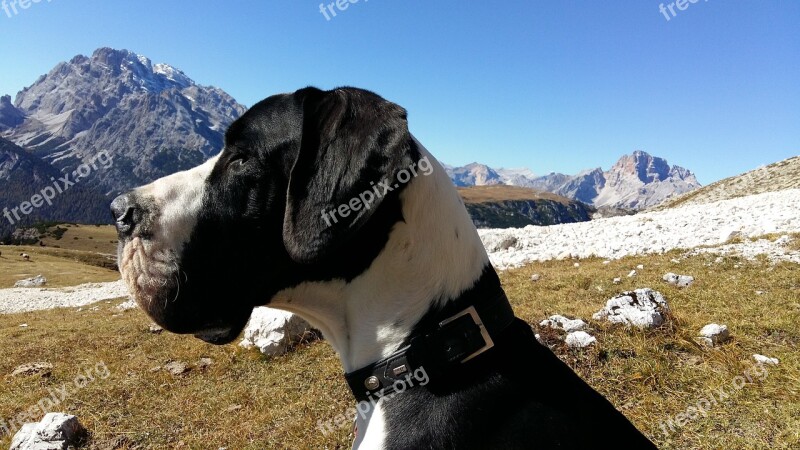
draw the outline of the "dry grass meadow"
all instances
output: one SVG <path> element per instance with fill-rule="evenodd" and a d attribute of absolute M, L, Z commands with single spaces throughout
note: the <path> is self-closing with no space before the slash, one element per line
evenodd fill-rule
<path fill-rule="evenodd" d="M 764 260 L 750 262 L 728 257 L 715 264 L 715 256 L 695 256 L 673 264 L 680 251 L 665 255 L 627 258 L 604 265 L 600 259 L 583 260 L 576 269 L 573 261 L 551 261 L 504 272 L 500 275 L 518 316 L 534 324 L 555 313 L 587 319 L 599 344 L 586 350 L 568 350 L 553 334 L 540 331 L 554 346 L 554 351 L 623 412 L 662 449 L 800 449 L 800 299 L 800 265 L 787 263 L 773 265 Z M 324 435 L 315 427 L 318 420 L 330 420 L 349 409 L 350 400 L 336 356 L 324 341 L 303 344 L 285 356 L 270 359 L 232 345 L 217 348 L 187 336 L 150 333 L 148 320 L 138 309 L 119 313 L 113 301 L 87 307 L 0 316 L 0 420 L 9 420 L 29 409 L 88 368 L 103 363 L 110 374 L 74 391 L 52 410 L 76 414 L 91 432 L 88 449 L 243 449 L 350 448 L 350 427 L 341 427 L 334 434 Z M 652 331 L 632 330 L 588 320 L 614 293 L 647 286 L 665 293 L 673 312 L 669 324 Z M 98 281 L 115 278 L 113 271 L 85 263 L 65 249 L 29 248 L 34 263 L 6 260 L 17 247 L 3 247 L 1 286 L 22 274 L 51 270 L 65 274 L 57 283 L 74 284 L 92 276 Z M 665 434 L 659 425 L 722 388 L 728 396 L 709 408 L 706 413 Z M 694 339 L 701 326 L 711 322 L 728 324 L 733 341 L 712 350 L 698 345 Z M 45 360 L 54 366 L 51 377 L 8 377 L 19 364 Z M 780 363 L 737 388 L 742 373 L 754 374 L 753 352 L 779 358 Z M 686 290 L 668 286 L 660 278 L 669 271 L 696 276 L 697 282 Z M 178 377 L 156 368 L 172 360 L 186 362 L 192 370 Z M 638 264 L 645 265 L 636 278 L 625 277 Z M 198 361 L 206 356 L 214 362 L 204 369 Z M 0 447 L 8 447 L 10 436 L 2 436 Z M 529 281 L 532 273 L 541 274 L 540 282 Z M 620 285 L 611 283 L 614 277 L 623 277 Z M 46 254 L 59 249 L 65 254 Z"/>
<path fill-rule="evenodd" d="M 459 187 L 458 191 L 465 203 L 479 203 L 503 201 L 526 200 L 552 200 L 564 204 L 568 204 L 572 202 L 570 199 L 551 193 L 523 187 L 504 185 L 485 185 L 481 186 Z"/>

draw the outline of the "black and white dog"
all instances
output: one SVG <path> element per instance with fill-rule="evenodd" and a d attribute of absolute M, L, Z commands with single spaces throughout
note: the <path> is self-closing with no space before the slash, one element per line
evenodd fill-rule
<path fill-rule="evenodd" d="M 297 313 L 319 329 L 340 357 L 349 384 L 358 403 L 356 449 L 524 449 L 655 448 L 628 420 L 536 340 L 529 325 L 515 317 L 461 198 L 441 166 L 409 132 L 404 109 L 368 91 L 348 87 L 329 91 L 307 88 L 291 94 L 275 95 L 257 104 L 227 129 L 225 147 L 220 155 L 191 170 L 168 176 L 115 199 L 111 205 L 120 237 L 119 267 L 131 293 L 150 318 L 169 331 L 190 334 L 213 344 L 228 344 L 240 334 L 255 306 L 266 305 Z M 424 374 L 425 383 L 408 384 L 412 376 Z"/>

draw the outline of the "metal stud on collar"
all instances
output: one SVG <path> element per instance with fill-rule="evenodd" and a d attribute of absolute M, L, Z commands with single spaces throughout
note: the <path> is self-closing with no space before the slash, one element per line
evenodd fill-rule
<path fill-rule="evenodd" d="M 365 387 L 369 390 L 373 390 L 377 389 L 380 385 L 380 381 L 379 381 L 378 377 L 373 375 L 373 376 L 368 377 L 364 382 Z"/>

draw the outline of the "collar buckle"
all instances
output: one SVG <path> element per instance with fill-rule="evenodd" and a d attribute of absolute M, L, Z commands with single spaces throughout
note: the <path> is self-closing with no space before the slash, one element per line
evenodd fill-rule
<path fill-rule="evenodd" d="M 474 306 L 469 306 L 469 307 L 439 323 L 439 327 L 440 329 L 465 316 L 470 316 L 475 326 L 477 326 L 484 342 L 483 346 L 468 355 L 461 360 L 460 363 L 465 363 L 470 360 L 491 349 L 495 345 L 491 337 L 480 316 Z"/>

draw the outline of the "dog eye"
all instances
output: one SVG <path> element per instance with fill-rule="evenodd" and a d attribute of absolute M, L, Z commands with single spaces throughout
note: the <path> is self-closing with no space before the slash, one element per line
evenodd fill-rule
<path fill-rule="evenodd" d="M 244 155 L 234 155 L 228 162 L 228 167 L 235 168 L 241 168 L 247 161 L 247 157 Z"/>

